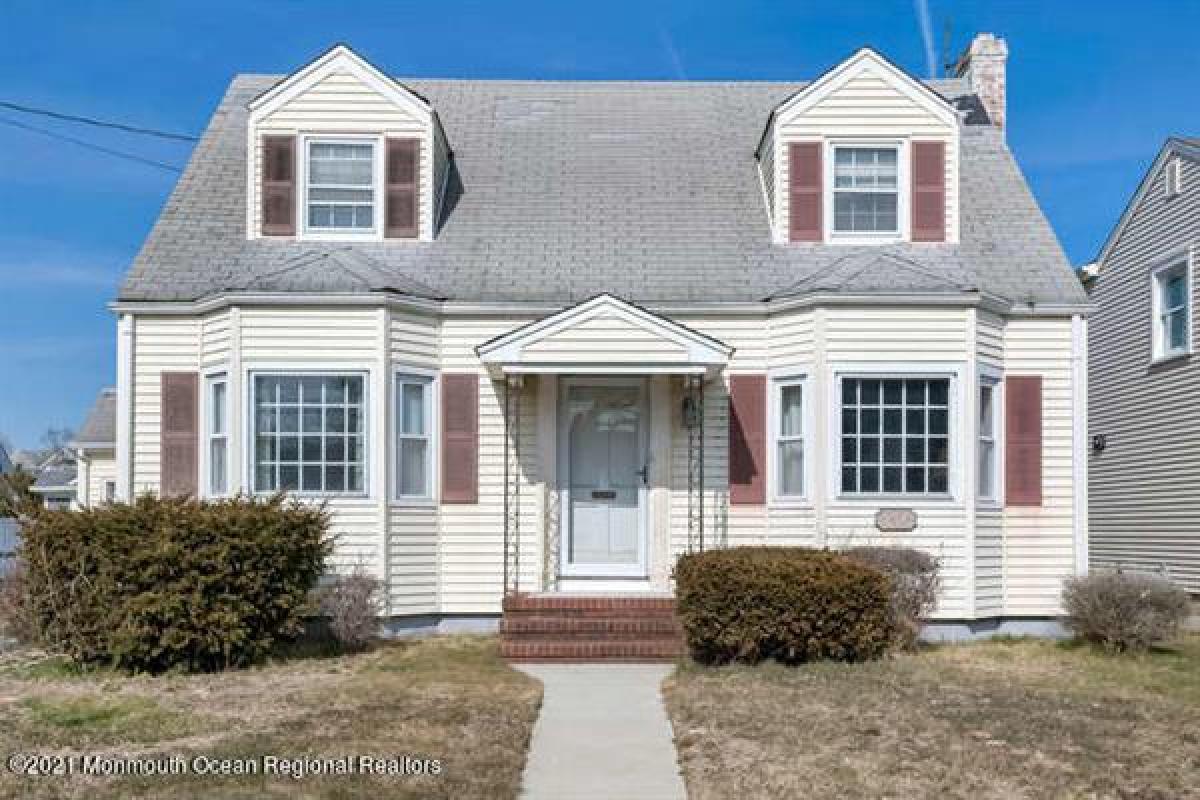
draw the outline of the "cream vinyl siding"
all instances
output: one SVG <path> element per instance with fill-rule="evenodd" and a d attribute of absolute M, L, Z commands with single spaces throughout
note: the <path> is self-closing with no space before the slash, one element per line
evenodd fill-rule
<path fill-rule="evenodd" d="M 788 145 L 793 142 L 860 139 L 869 140 L 920 140 L 945 142 L 946 190 L 946 237 L 949 242 L 957 241 L 959 221 L 958 165 L 959 161 L 958 128 L 944 121 L 916 102 L 894 84 L 889 76 L 870 69 L 861 73 L 808 109 L 781 114 L 777 120 L 773 158 L 775 166 L 773 184 L 777 188 L 774 214 L 777 241 L 787 241 L 789 216 L 789 172 Z M 823 157 L 826 167 L 829 156 L 827 151 Z M 909 191 L 908 186 L 901 186 L 901 193 Z"/>
<path fill-rule="evenodd" d="M 394 467 L 395 452 L 389 431 L 387 494 L 389 500 L 387 550 L 388 592 L 392 614 L 436 613 L 439 609 L 438 533 L 440 512 L 437 505 L 398 505 L 393 498 L 396 477 Z M 392 309 L 388 316 L 388 345 L 391 367 L 389 371 L 389 415 L 394 415 L 395 402 L 393 376 L 407 367 L 437 371 L 439 364 L 439 320 L 433 316 Z M 439 477 L 435 470 L 432 489 L 436 502 Z M 436 435 L 433 441 L 434 453 L 440 448 Z M 434 407 L 434 418 L 440 417 L 440 408 Z"/>
<path fill-rule="evenodd" d="M 434 130 L 429 118 L 416 114 L 385 97 L 350 73 L 336 73 L 328 76 L 260 120 L 252 132 L 250 173 L 253 177 L 250 188 L 251 238 L 261 235 L 261 203 L 258 195 L 262 173 L 263 137 L 267 135 L 353 135 L 376 134 L 420 139 L 420 194 L 419 227 L 422 239 L 428 239 L 432 234 L 434 192 L 430 190 L 434 180 Z M 296 153 L 298 160 L 296 198 L 297 207 L 303 206 L 304 187 L 298 182 L 304 170 L 299 168 L 299 160 L 304 158 L 303 142 L 298 139 Z M 384 198 L 378 198 L 379 213 Z"/>
<path fill-rule="evenodd" d="M 776 198 L 776 156 L 775 123 L 773 117 L 765 133 L 759 150 L 757 154 L 759 173 L 763 188 L 766 211 L 773 234 L 777 223 L 777 218 L 775 214 Z"/>
<path fill-rule="evenodd" d="M 117 478 L 117 470 L 115 456 L 115 452 L 111 450 L 89 450 L 87 454 L 88 461 L 87 470 L 86 496 L 83 501 L 88 508 L 100 505 L 105 502 L 105 483 L 109 481 L 115 482 Z"/>
<path fill-rule="evenodd" d="M 684 346 L 665 339 L 658 333 L 632 323 L 616 315 L 602 315 L 585 320 L 547 336 L 522 348 L 522 358 L 568 364 L 575 363 L 651 363 L 674 362 L 687 359 L 687 350 Z"/>
<path fill-rule="evenodd" d="M 1005 612 L 1012 616 L 1059 613 L 1062 581 L 1074 573 L 1073 500 L 1071 319 L 1067 318 L 1014 318 L 1005 327 L 1005 375 L 1041 375 L 1043 379 L 1042 491 L 1043 501 L 1041 507 L 1006 507 L 1003 513 L 1005 542 L 1004 557 Z"/>
<path fill-rule="evenodd" d="M 440 506 L 440 561 L 441 611 L 447 613 L 498 612 L 503 588 L 504 434 L 503 385 L 488 378 L 474 350 L 477 345 L 531 321 L 534 317 L 446 317 L 441 324 L 442 372 L 473 372 L 479 374 L 479 501 L 476 505 L 454 504 Z M 544 506 L 543 477 L 538 466 L 536 429 L 537 407 L 536 378 L 527 379 L 521 398 L 521 437 L 522 467 L 519 471 L 521 482 L 521 586 L 535 587 L 542 576 L 542 514 Z"/>
<path fill-rule="evenodd" d="M 839 547 L 884 543 L 921 547 L 943 560 L 945 588 L 937 616 L 944 619 L 1005 614 L 1049 615 L 1056 612 L 1060 582 L 1072 565 L 1070 378 L 1070 319 L 1011 319 L 954 308 L 899 309 L 873 306 L 726 315 L 677 315 L 676 321 L 736 348 L 727 370 L 705 390 L 705 545 L 786 544 Z M 390 614 L 498 613 L 503 587 L 504 428 L 502 383 L 491 380 L 474 351 L 478 345 L 537 319 L 534 315 L 431 315 L 402 309 L 311 307 L 247 307 L 200 317 L 135 317 L 134 414 L 135 486 L 141 491 L 158 489 L 158 375 L 165 369 L 229 368 L 232 403 L 245 403 L 245 374 L 262 367 L 370 371 L 369 497 L 332 499 L 337 570 L 359 565 L 387 577 Z M 958 364 L 972 382 L 975 362 L 1002 366 L 1008 373 L 1043 373 L 1046 384 L 1046 508 L 980 512 L 974 525 L 963 500 L 838 500 L 833 486 L 829 397 L 833 370 L 890 363 L 899 371 Z M 479 503 L 470 505 L 403 505 L 392 501 L 392 375 L 405 366 L 438 372 L 470 372 L 480 375 Z M 728 376 L 736 373 L 807 374 L 806 402 L 812 411 L 805 449 L 810 496 L 801 501 L 730 507 L 728 495 Z M 546 526 L 557 526 L 557 379 L 527 375 L 521 395 L 520 484 L 520 581 L 522 589 L 537 590 L 556 569 L 543 552 Z M 650 566 L 655 585 L 666 585 L 673 558 L 689 549 L 687 522 L 687 437 L 680 418 L 684 384 L 678 375 L 651 380 L 651 409 L 651 440 L 666 444 L 668 461 L 661 467 L 667 483 L 650 491 Z M 599 320 L 570 330 L 573 352 L 604 355 L 603 345 L 630 334 Z M 963 423 L 954 436 L 954 484 L 964 488 L 974 482 L 974 431 Z M 879 507 L 913 507 L 919 526 L 910 533 L 881 534 L 873 520 Z M 246 460 L 241 430 L 233 430 L 234 487 Z"/>
<path fill-rule="evenodd" d="M 163 317 L 135 315 L 133 319 L 134 348 L 131 397 L 132 407 L 132 494 L 158 493 L 160 484 L 161 373 L 174 371 L 197 371 L 199 367 L 202 324 L 202 319 L 194 317 Z"/>
<path fill-rule="evenodd" d="M 1191 327 L 1193 348 L 1200 347 L 1196 317 L 1200 300 L 1200 164 L 1185 158 L 1181 160 L 1184 193 L 1170 199 L 1165 197 L 1161 169 L 1149 179 L 1151 183 L 1103 263 L 1090 296 L 1097 309 L 1089 324 L 1090 433 L 1107 436 L 1107 449 L 1090 455 L 1090 560 L 1093 568 L 1127 567 L 1166 572 L 1194 594 L 1200 594 L 1200 402 L 1200 356 L 1192 355 L 1151 367 L 1151 270 L 1175 254 L 1188 254 L 1191 266 Z"/>

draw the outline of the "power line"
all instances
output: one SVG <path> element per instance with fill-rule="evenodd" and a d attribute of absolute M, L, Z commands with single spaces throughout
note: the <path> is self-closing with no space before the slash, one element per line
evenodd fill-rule
<path fill-rule="evenodd" d="M 140 156 L 119 150 L 109 148 L 56 132 L 30 125 L 0 116 L 0 123 L 70 143 L 109 155 L 176 173 L 183 172 L 180 167 Z"/>
<path fill-rule="evenodd" d="M 0 100 L 0 107 L 23 113 L 40 115 L 60 120 L 120 130 L 125 132 L 173 140 L 189 142 L 197 142 L 199 137 L 186 134 L 175 133 L 76 115 L 14 103 L 9 101 Z"/>

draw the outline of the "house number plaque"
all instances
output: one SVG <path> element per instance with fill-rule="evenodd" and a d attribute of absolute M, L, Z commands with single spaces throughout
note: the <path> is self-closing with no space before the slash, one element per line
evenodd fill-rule
<path fill-rule="evenodd" d="M 875 516 L 875 522 L 877 529 L 883 532 L 908 532 L 915 529 L 917 522 L 916 512 L 911 509 L 895 508 L 885 508 L 878 510 Z"/>

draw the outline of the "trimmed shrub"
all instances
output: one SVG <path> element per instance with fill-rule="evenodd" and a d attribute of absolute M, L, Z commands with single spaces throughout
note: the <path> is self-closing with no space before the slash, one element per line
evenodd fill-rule
<path fill-rule="evenodd" d="M 42 643 L 79 661 L 105 663 L 135 671 L 159 672 L 175 668 L 203 672 L 250 664 L 264 656 L 276 642 L 300 633 L 308 593 L 320 576 L 331 544 L 327 538 L 328 517 L 324 509 L 285 502 L 281 496 L 265 500 L 242 497 L 213 502 L 144 496 L 131 504 L 115 504 L 79 511 L 37 511 L 25 521 L 20 553 L 26 565 L 27 603 Z"/>
<path fill-rule="evenodd" d="M 879 546 L 865 546 L 847 549 L 844 554 L 856 561 L 883 571 L 892 580 L 892 607 L 896 617 L 896 645 L 906 648 L 915 647 L 920 632 L 922 621 L 935 609 L 941 585 L 939 560 L 925 552 L 911 548 Z"/>
<path fill-rule="evenodd" d="M 677 611 L 691 655 L 701 663 L 759 662 L 769 658 L 789 664 L 822 659 L 859 662 L 883 655 L 894 635 L 890 580 L 883 572 L 831 551 L 791 547 L 735 547 L 682 556 L 675 569 Z"/>
<path fill-rule="evenodd" d="M 379 633 L 379 618 L 382 608 L 383 582 L 361 569 L 357 569 L 348 575 L 340 576 L 330 585 L 319 589 L 321 613 L 327 617 L 330 632 L 344 650 L 353 651 L 365 649 Z"/>
<path fill-rule="evenodd" d="M 1088 575 L 1067 579 L 1063 594 L 1063 604 L 1067 614 L 1066 624 L 1081 638 L 1117 652 L 1145 650 L 1154 644 L 1175 637 L 1189 614 L 1189 601 L 1187 593 L 1164 577 L 1145 573 L 1118 571 L 1096 572 Z"/>

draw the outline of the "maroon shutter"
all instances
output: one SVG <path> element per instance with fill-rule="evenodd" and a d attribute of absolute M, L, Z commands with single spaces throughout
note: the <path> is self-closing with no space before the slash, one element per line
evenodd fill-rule
<path fill-rule="evenodd" d="M 821 144 L 814 142 L 789 144 L 789 239 L 795 242 L 823 240 L 822 219 L 823 196 L 822 191 L 822 167 Z"/>
<path fill-rule="evenodd" d="M 415 238 L 418 234 L 418 191 L 419 171 L 418 167 L 419 139 L 387 139 L 386 170 L 385 238 Z"/>
<path fill-rule="evenodd" d="M 1005 464 L 1006 504 L 1014 506 L 1040 506 L 1042 502 L 1042 376 L 1007 376 L 1005 382 Z"/>
<path fill-rule="evenodd" d="M 295 232 L 295 136 L 265 136 L 263 140 L 262 193 L 262 235 L 292 236 Z"/>
<path fill-rule="evenodd" d="M 442 423 L 442 502 L 448 504 L 474 504 L 478 502 L 479 400 L 479 378 L 477 374 L 443 374 L 441 389 Z"/>
<path fill-rule="evenodd" d="M 766 375 L 734 375 L 729 377 L 730 406 L 729 441 L 730 503 L 737 505 L 764 504 L 766 495 L 765 467 L 766 459 Z"/>
<path fill-rule="evenodd" d="M 196 495 L 198 482 L 199 417 L 198 410 L 198 374 L 193 372 L 170 372 L 161 374 L 160 383 L 161 418 L 160 425 L 160 495 Z"/>
<path fill-rule="evenodd" d="M 912 142 L 912 241 L 937 242 L 945 241 L 945 146 L 943 142 Z"/>

